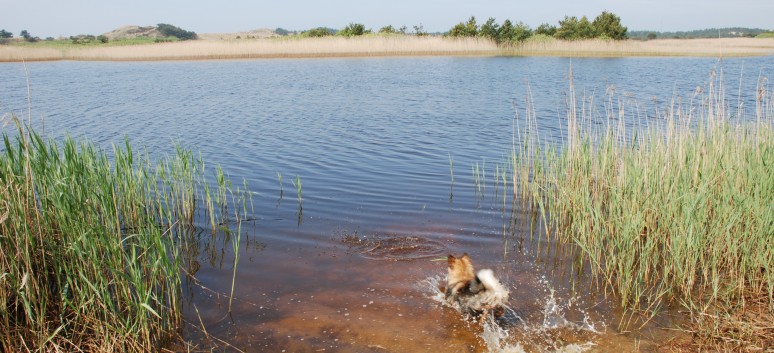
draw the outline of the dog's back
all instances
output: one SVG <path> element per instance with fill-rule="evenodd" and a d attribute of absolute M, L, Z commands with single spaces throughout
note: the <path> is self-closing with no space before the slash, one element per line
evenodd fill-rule
<path fill-rule="evenodd" d="M 458 303 L 462 310 L 474 313 L 480 313 L 492 309 L 497 317 L 501 315 L 503 306 L 507 303 L 509 292 L 494 275 L 493 271 L 489 269 L 484 269 L 475 274 L 473 266 L 467 253 L 458 259 L 452 255 L 448 255 L 448 269 L 446 295 L 448 301 Z"/>

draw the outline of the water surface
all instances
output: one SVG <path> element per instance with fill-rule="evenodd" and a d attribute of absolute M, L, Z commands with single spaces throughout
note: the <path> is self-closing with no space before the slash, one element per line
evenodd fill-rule
<path fill-rule="evenodd" d="M 774 57 L 724 60 L 681 58 L 570 59 L 560 58 L 414 58 L 410 57 L 183 62 L 53 62 L 28 64 L 33 124 L 50 137 L 73 136 L 87 138 L 106 148 L 127 138 L 153 156 L 174 152 L 174 143 L 197 149 L 210 165 L 219 164 L 237 184 L 244 180 L 254 193 L 254 220 L 243 229 L 232 314 L 227 314 L 233 259 L 231 245 L 210 237 L 206 228 L 199 234 L 201 246 L 186 268 L 199 280 L 187 282 L 184 336 L 203 350 L 212 346 L 228 348 L 224 341 L 243 351 L 299 352 L 550 351 L 654 351 L 675 334 L 662 328 L 676 324 L 667 314 L 639 330 L 620 332 L 621 313 L 614 299 L 570 287 L 561 253 L 544 260 L 545 243 L 531 240 L 526 211 L 512 207 L 510 191 L 495 181 L 495 167 L 510 150 L 516 122 L 524 118 L 527 103 L 534 103 L 543 140 L 562 142 L 570 69 L 577 94 L 596 110 L 592 115 L 604 117 L 605 94 L 612 91 L 639 119 L 626 124 L 659 124 L 659 115 L 674 97 L 689 102 L 697 90 L 706 90 L 712 72 L 725 75 L 730 108 L 752 112 L 756 84 L 774 69 Z M 468 322 L 438 299 L 445 271 L 444 255 L 470 253 L 476 266 L 493 268 L 511 290 L 511 306 L 523 321 L 505 331 Z M 23 65 L 0 63 L 0 109 L 26 117 L 27 94 Z M 485 189 L 476 188 L 472 170 L 477 163 L 484 172 Z M 292 181 L 298 175 L 302 183 L 302 210 Z M 203 323 L 210 337 L 198 329 Z M 514 217 L 522 226 L 512 227 Z"/>

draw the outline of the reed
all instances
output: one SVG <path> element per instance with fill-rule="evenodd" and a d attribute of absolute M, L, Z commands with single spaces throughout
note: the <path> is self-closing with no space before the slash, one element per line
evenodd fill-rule
<path fill-rule="evenodd" d="M 534 112 L 528 112 L 519 130 L 511 157 L 513 169 L 514 195 L 543 219 L 549 243 L 573 244 L 580 261 L 575 264 L 578 271 L 589 267 L 599 287 L 613 292 L 624 308 L 643 314 L 646 321 L 668 304 L 680 304 L 689 309 L 696 323 L 703 323 L 700 333 L 713 339 L 736 342 L 740 345 L 762 346 L 766 340 L 774 339 L 770 325 L 758 325 L 759 330 L 717 330 L 722 326 L 706 317 L 729 317 L 754 302 L 765 317 L 774 318 L 774 253 L 772 246 L 774 231 L 774 99 L 762 78 L 758 89 L 754 114 L 747 114 L 744 109 L 732 109 L 727 101 L 721 72 L 713 75 L 706 86 L 687 103 L 675 100 L 668 109 L 658 111 L 659 124 L 649 126 L 611 92 L 606 104 L 607 120 L 604 128 L 596 128 L 591 98 L 577 97 L 571 80 L 567 106 L 567 137 L 561 146 L 539 142 Z M 635 127 L 626 128 L 625 121 L 636 122 Z"/>
<path fill-rule="evenodd" d="M 482 38 L 450 38 L 435 36 L 371 35 L 358 37 L 286 38 L 275 38 L 232 40 L 205 40 L 129 45 L 79 46 L 62 45 L 32 46 L 0 45 L 0 62 L 15 61 L 63 60 L 134 61 L 161 60 L 182 60 L 311 57 L 454 55 L 552 56 L 581 57 L 587 56 L 606 57 L 639 56 L 738 56 L 769 55 L 774 53 L 774 38 L 738 38 L 675 40 L 669 39 L 646 41 L 627 40 L 623 41 L 592 40 L 578 41 L 564 41 L 538 36 L 513 46 L 499 47 L 493 41 Z"/>
<path fill-rule="evenodd" d="M 154 163 L 148 157 L 135 154 L 129 143 L 113 147 L 111 156 L 87 142 L 64 138 L 61 142 L 47 141 L 33 131 L 28 130 L 16 117 L 10 116 L 18 128 L 16 138 L 3 134 L 4 150 L 0 156 L 0 325 L 0 345 L 7 351 L 53 351 L 136 352 L 157 351 L 177 337 L 181 323 L 181 267 L 185 258 L 185 247 L 198 245 L 189 238 L 193 227 L 197 191 L 203 182 L 203 163 L 186 149 L 178 148 L 176 154 Z"/>

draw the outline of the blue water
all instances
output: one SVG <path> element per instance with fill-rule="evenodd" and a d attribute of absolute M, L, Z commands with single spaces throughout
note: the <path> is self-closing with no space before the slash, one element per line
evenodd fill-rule
<path fill-rule="evenodd" d="M 494 57 L 403 57 L 399 58 L 347 58 L 180 62 L 48 62 L 28 64 L 32 124 L 48 137 L 74 136 L 88 139 L 107 149 L 125 139 L 156 157 L 173 152 L 175 143 L 200 151 L 208 165 L 219 164 L 238 185 L 244 181 L 256 195 L 253 202 L 257 224 L 251 239 L 260 245 L 243 247 L 250 260 L 239 265 L 237 295 L 254 304 L 266 300 L 265 306 L 287 306 L 267 316 L 258 315 L 254 306 L 247 306 L 231 325 L 221 322 L 222 308 L 199 309 L 223 335 L 250 347 L 250 328 L 272 338 L 260 349 L 272 350 L 300 342 L 283 338 L 291 331 L 327 342 L 324 332 L 284 320 L 315 311 L 307 307 L 301 313 L 286 300 L 294 295 L 323 297 L 333 269 L 360 269 L 358 275 L 367 281 L 349 276 L 336 285 L 348 288 L 343 300 L 350 304 L 369 290 L 383 286 L 394 292 L 379 298 L 388 302 L 404 295 L 422 297 L 412 283 L 428 274 L 443 274 L 443 265 L 426 261 L 400 262 L 389 265 L 412 274 L 413 281 L 386 284 L 384 275 L 370 277 L 371 270 L 386 263 L 352 255 L 337 239 L 341 234 L 419 236 L 436 244 L 432 255 L 466 251 L 488 259 L 484 263 L 501 266 L 511 280 L 523 282 L 524 294 L 540 299 L 540 274 L 515 252 L 504 254 L 502 200 L 495 196 L 494 168 L 511 148 L 515 122 L 524 119 L 528 96 L 534 104 L 542 139 L 561 143 L 564 132 L 570 69 L 578 97 L 584 97 L 601 120 L 605 115 L 606 92 L 616 91 L 615 106 L 624 101 L 628 111 L 648 121 L 658 121 L 657 116 L 675 96 L 688 103 L 698 89 L 707 89 L 712 72 L 724 74 L 728 101 L 734 112 L 741 106 L 748 114 L 754 111 L 756 87 L 762 77 L 774 75 L 774 57 L 729 59 L 695 58 L 641 58 L 591 59 Z M 0 64 L 0 110 L 27 118 L 27 88 L 24 65 L 17 63 Z M 212 288 L 227 290 L 232 282 L 228 266 L 204 266 L 198 276 Z M 485 170 L 488 190 L 483 198 L 473 184 L 472 167 L 477 163 Z M 303 191 L 303 213 L 299 216 L 293 179 L 300 177 Z M 349 346 L 339 344 L 338 349 L 358 351 L 358 333 Z M 384 321 L 375 326 L 401 327 L 405 322 Z M 444 333 L 423 337 L 435 346 Z M 540 311 L 526 303 L 523 311 Z M 213 299 L 201 292 L 198 301 Z M 278 172 L 283 176 L 282 200 Z M 311 344 L 302 350 L 328 346 Z M 268 283 L 271 290 L 260 291 Z M 352 325 L 341 330 L 357 330 Z"/>

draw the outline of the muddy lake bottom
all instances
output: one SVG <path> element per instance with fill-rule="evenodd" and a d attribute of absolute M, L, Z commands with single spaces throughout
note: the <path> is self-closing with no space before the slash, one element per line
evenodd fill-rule
<path fill-rule="evenodd" d="M 286 234 L 266 237 L 261 235 L 276 231 L 278 222 L 294 223 L 294 219 L 274 219 L 271 230 L 256 222 L 243 234 L 231 315 L 228 310 L 233 264 L 233 252 L 227 243 L 209 241 L 210 233 L 204 231 L 201 252 L 187 264 L 197 279 L 188 278 L 185 283 L 186 293 L 184 338 L 197 350 L 218 347 L 225 351 L 270 352 L 585 352 L 658 351 L 668 342 L 684 338 L 675 329 L 680 319 L 667 312 L 641 328 L 636 322 L 622 332 L 618 326 L 623 314 L 614 305 L 614 299 L 588 290 L 573 291 L 565 278 L 549 274 L 553 266 L 536 259 L 537 244 L 529 241 L 503 241 L 503 233 L 464 234 L 465 225 L 451 221 L 426 223 L 422 230 L 413 230 L 404 225 L 395 225 L 387 232 L 374 233 L 336 229 L 329 234 L 293 234 L 313 225 L 289 226 Z M 492 268 L 510 291 L 509 310 L 504 319 L 479 321 L 462 314 L 443 300 L 446 275 L 446 254 L 470 253 L 477 269 Z"/>

